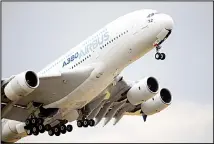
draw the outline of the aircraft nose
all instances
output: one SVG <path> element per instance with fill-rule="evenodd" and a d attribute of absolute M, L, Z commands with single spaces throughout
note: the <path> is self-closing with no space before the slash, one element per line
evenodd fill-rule
<path fill-rule="evenodd" d="M 166 14 L 162 14 L 162 17 L 161 15 L 164 25 L 163 23 L 164 27 L 164 28 L 172 30 L 174 25 L 174 21 L 173 21 L 172 17 Z"/>

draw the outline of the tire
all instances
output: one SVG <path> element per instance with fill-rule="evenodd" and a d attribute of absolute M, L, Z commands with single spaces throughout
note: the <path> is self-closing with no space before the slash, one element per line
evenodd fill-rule
<path fill-rule="evenodd" d="M 32 118 L 31 120 L 31 124 L 34 125 L 37 123 L 37 119 L 36 118 Z"/>
<path fill-rule="evenodd" d="M 89 120 L 89 124 L 92 128 L 95 124 L 95 121 L 92 119 Z"/>
<path fill-rule="evenodd" d="M 55 134 L 59 132 L 60 134 L 60 130 L 59 127 L 55 126 L 57 127 L 54 127 L 54 132 Z"/>
<path fill-rule="evenodd" d="M 28 126 L 31 124 L 31 120 L 30 119 L 26 119 L 25 123 L 27 127 Z"/>
<path fill-rule="evenodd" d="M 63 134 L 67 133 L 66 132 L 66 126 L 64 125 L 60 125 L 60 132 Z"/>
<path fill-rule="evenodd" d="M 38 124 L 43 124 L 44 120 L 42 118 L 38 118 L 37 122 L 38 120 Z"/>
<path fill-rule="evenodd" d="M 83 122 L 83 127 L 88 127 L 88 120 L 84 119 Z"/>
<path fill-rule="evenodd" d="M 70 132 L 73 130 L 73 126 L 71 125 L 67 125 L 66 128 L 67 131 Z"/>
<path fill-rule="evenodd" d="M 77 126 L 80 127 L 84 126 L 83 125 L 83 122 L 80 120 L 77 121 Z"/>
<path fill-rule="evenodd" d="M 161 54 L 157 52 L 155 55 L 155 58 L 158 60 L 162 59 L 161 58 Z"/>
<path fill-rule="evenodd" d="M 51 129 L 51 125 L 50 124 L 46 124 L 45 126 L 45 130 L 48 131 Z"/>
<path fill-rule="evenodd" d="M 38 127 L 38 129 L 40 133 L 44 133 L 45 132 L 45 128 L 43 124 L 40 124 Z"/>
<path fill-rule="evenodd" d="M 39 131 L 37 127 L 35 126 L 33 127 L 32 128 L 32 132 L 34 135 L 38 135 L 39 133 Z"/>
<path fill-rule="evenodd" d="M 161 53 L 161 60 L 164 60 L 166 57 L 165 53 Z"/>
<path fill-rule="evenodd" d="M 53 128 L 52 130 L 51 128 L 48 132 L 49 136 L 53 136 L 54 134 Z"/>
<path fill-rule="evenodd" d="M 36 136 L 40 133 L 38 132 L 32 133 L 35 135 Z"/>
<path fill-rule="evenodd" d="M 61 132 L 60 134 L 60 131 L 54 134 L 57 136 L 60 136 Z"/>

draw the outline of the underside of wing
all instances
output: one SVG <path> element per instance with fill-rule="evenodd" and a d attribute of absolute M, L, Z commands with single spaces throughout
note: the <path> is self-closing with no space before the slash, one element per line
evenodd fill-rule
<path fill-rule="evenodd" d="M 112 119 L 114 119 L 114 125 L 118 123 L 124 115 L 131 116 L 142 116 L 144 121 L 146 121 L 147 115 L 151 115 L 161 111 L 170 105 L 171 101 L 171 95 L 168 89 L 164 88 L 159 91 L 158 81 L 153 77 L 146 77 L 141 80 L 136 82 L 130 81 L 126 81 L 119 75 L 102 93 L 89 103 L 82 109 L 82 114 L 89 119 L 95 119 L 97 125 L 104 118 L 104 126 Z"/>

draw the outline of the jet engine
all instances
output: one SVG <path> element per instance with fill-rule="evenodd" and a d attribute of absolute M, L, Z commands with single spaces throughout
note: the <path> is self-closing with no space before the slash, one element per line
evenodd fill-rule
<path fill-rule="evenodd" d="M 128 91 L 127 96 L 128 101 L 133 105 L 136 105 L 147 100 L 151 98 L 155 95 L 157 94 L 159 87 L 158 81 L 153 77 L 147 77 L 143 79 L 137 83 L 133 85 L 131 89 Z"/>
<path fill-rule="evenodd" d="M 141 104 L 141 109 L 143 113 L 143 114 L 148 115 L 152 115 L 161 111 L 167 107 L 171 104 L 172 98 L 171 94 L 169 90 L 165 88 L 161 89 L 160 93 L 155 96 L 152 98 Z"/>
<path fill-rule="evenodd" d="M 15 142 L 24 137 L 27 136 L 27 135 L 24 129 L 25 124 L 24 123 L 12 120 L 2 120 L 2 135 L 1 140 L 4 142 Z"/>
<path fill-rule="evenodd" d="M 16 101 L 25 96 L 29 94 L 35 90 L 39 85 L 39 79 L 36 74 L 32 71 L 25 71 L 27 72 L 23 72 L 17 75 L 5 86 L 4 91 L 5 94 L 8 99 L 12 101 Z"/>

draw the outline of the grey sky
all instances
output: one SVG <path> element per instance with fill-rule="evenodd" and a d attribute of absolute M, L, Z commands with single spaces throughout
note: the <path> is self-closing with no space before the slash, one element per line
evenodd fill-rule
<path fill-rule="evenodd" d="M 154 59 L 155 49 L 125 69 L 122 73 L 126 79 L 133 80 L 138 80 L 146 76 L 155 76 L 159 81 L 161 87 L 166 87 L 170 89 L 173 95 L 173 103 L 167 110 L 156 115 L 148 118 L 148 123 L 145 124 L 140 117 L 124 117 L 116 127 L 109 126 L 89 129 L 77 129 L 72 133 L 62 136 L 65 138 L 51 138 L 46 135 L 38 136 L 48 141 L 53 142 L 59 139 L 65 142 L 81 142 L 85 139 L 80 139 L 83 134 L 88 135 L 85 142 L 90 141 L 99 141 L 106 142 L 105 137 L 112 136 L 114 141 L 119 141 L 118 137 L 127 141 L 146 142 L 151 142 L 155 141 L 160 142 L 170 141 L 175 142 L 183 141 L 192 142 L 211 142 L 213 139 L 213 126 L 212 122 L 213 118 L 212 112 L 213 100 L 213 65 L 212 61 L 213 55 L 213 11 L 212 13 L 213 6 L 211 2 L 199 2 L 195 3 L 191 2 L 91 2 L 59 2 L 53 3 L 49 2 L 35 3 L 20 3 L 3 3 L 2 28 L 3 32 L 2 37 L 2 77 L 8 77 L 28 69 L 38 72 L 48 64 L 60 56 L 105 25 L 120 16 L 136 10 L 149 8 L 154 9 L 172 16 L 175 22 L 175 26 L 171 35 L 167 41 L 163 44 L 161 51 L 165 52 L 167 56 L 165 61 L 158 61 Z M 27 140 L 34 142 L 40 140 L 33 136 L 20 140 L 23 142 Z M 171 137 L 160 137 L 168 134 Z M 125 134 L 124 131 L 130 132 L 130 135 Z M 132 130 L 139 134 L 131 134 Z M 128 120 L 133 121 L 133 126 L 129 122 Z M 123 128 L 130 124 L 126 130 Z M 69 141 L 69 137 L 74 138 Z M 101 138 L 97 139 L 98 134 Z"/>

